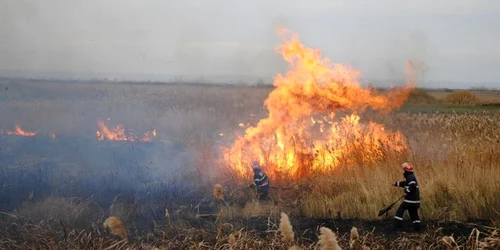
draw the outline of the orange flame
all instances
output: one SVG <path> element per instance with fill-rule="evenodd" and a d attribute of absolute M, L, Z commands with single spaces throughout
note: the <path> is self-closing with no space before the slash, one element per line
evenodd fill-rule
<path fill-rule="evenodd" d="M 150 132 L 150 131 L 145 132 L 143 137 L 142 141 L 146 142 L 150 142 L 152 139 L 152 138 L 156 137 L 156 130 L 154 130 Z"/>
<path fill-rule="evenodd" d="M 134 134 L 130 133 L 128 136 L 125 132 L 125 130 L 122 125 L 117 125 L 113 130 L 107 127 L 103 122 L 99 120 L 98 122 L 99 130 L 96 131 L 96 133 L 98 140 L 105 140 L 103 139 L 118 141 L 133 141 L 137 140 L 137 138 Z M 154 131 L 149 131 L 145 132 L 143 137 L 140 141 L 146 142 L 150 142 L 155 136 L 156 138 L 156 130 L 152 130 Z"/>
<path fill-rule="evenodd" d="M 103 122 L 99 120 L 98 122 L 99 130 L 95 132 L 99 140 L 104 140 L 105 138 L 109 140 L 126 141 L 134 141 L 134 137 L 132 136 L 127 136 L 124 129 L 121 125 L 117 125 L 115 129 L 113 130 L 109 129 Z"/>
<path fill-rule="evenodd" d="M 21 129 L 20 125 L 15 124 L 15 130 L 11 131 L 10 130 L 6 130 L 4 131 L 0 130 L 0 134 L 2 134 L 4 133 L 8 135 L 26 136 L 27 137 L 35 136 L 37 133 L 38 132 L 23 131 L 25 130 Z"/>
<path fill-rule="evenodd" d="M 279 32 L 283 37 L 285 43 L 277 48 L 292 69 L 286 74 L 276 76 L 274 82 L 275 89 L 270 93 L 264 104 L 268 110 L 268 117 L 260 120 L 256 126 L 246 128 L 244 136 L 240 136 L 229 149 L 224 149 L 224 160 L 241 178 L 251 173 L 250 162 L 257 159 L 271 177 L 296 178 L 311 172 L 324 172 L 342 165 L 348 165 L 355 162 L 374 162 L 382 159 L 389 153 L 403 153 L 407 147 L 406 139 L 398 132 L 387 132 L 383 125 L 372 122 L 362 122 L 361 115 L 369 110 L 387 112 L 402 105 L 411 90 L 413 82 L 399 90 L 391 90 L 385 96 L 372 89 L 362 88 L 358 80 L 360 72 L 348 66 L 331 63 L 328 58 L 321 57 L 319 50 L 307 48 L 299 42 L 298 35 L 292 35 L 290 40 L 284 36 L 289 32 L 280 28 Z"/>

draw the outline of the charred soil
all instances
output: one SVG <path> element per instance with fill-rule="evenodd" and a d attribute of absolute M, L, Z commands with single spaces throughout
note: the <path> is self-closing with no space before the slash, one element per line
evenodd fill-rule
<path fill-rule="evenodd" d="M 42 221 L 37 223 L 14 215 L 2 214 L 1 217 L 9 217 L 9 224 L 4 219 L 0 231 L 0 249 L 26 249 L 30 248 L 43 249 L 122 249 L 127 246 L 136 249 L 186 249 L 230 249 L 229 236 L 234 235 L 239 247 L 234 249 L 287 249 L 292 245 L 280 241 L 279 218 L 257 217 L 227 221 L 220 224 L 216 217 L 189 219 L 178 218 L 170 223 L 160 222 L 150 229 L 144 226 L 134 227 L 126 227 L 128 238 L 123 239 L 107 231 L 103 226 L 96 223 L 91 228 L 76 230 L 61 222 Z M 447 245 L 441 241 L 448 236 L 452 236 L 457 245 L 477 244 L 493 232 L 494 228 L 489 226 L 487 221 L 455 222 L 426 221 L 424 229 L 419 232 L 414 232 L 409 224 L 400 231 L 394 231 L 390 219 L 386 219 L 375 221 L 352 219 L 314 219 L 303 217 L 291 217 L 290 221 L 296 236 L 293 244 L 309 249 L 313 249 L 317 242 L 321 227 L 329 228 L 337 235 L 339 243 L 342 247 L 348 248 L 351 228 L 356 227 L 360 236 L 357 250 L 363 245 L 376 249 L 411 249 L 419 245 L 425 249 L 441 249 Z M 472 247 L 464 249 L 477 249 Z"/>

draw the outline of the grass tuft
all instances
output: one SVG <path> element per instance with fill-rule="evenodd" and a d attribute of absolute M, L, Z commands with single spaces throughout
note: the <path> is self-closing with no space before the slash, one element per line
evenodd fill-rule
<path fill-rule="evenodd" d="M 294 234 L 293 229 L 288 216 L 284 213 L 282 211 L 281 216 L 281 218 L 279 226 L 283 242 L 290 242 L 294 241 Z"/>
<path fill-rule="evenodd" d="M 350 250 L 351 249 L 355 248 L 356 245 L 359 240 L 359 235 L 358 231 L 356 227 L 353 227 L 350 232 L 349 243 Z"/>
<path fill-rule="evenodd" d="M 321 250 L 339 250 L 343 249 L 339 246 L 336 234 L 330 229 L 325 227 L 321 227 L 320 230 L 320 234 L 318 244 Z"/>
<path fill-rule="evenodd" d="M 106 219 L 103 224 L 104 227 L 109 229 L 112 234 L 120 237 L 123 239 L 127 239 L 127 232 L 124 224 L 119 217 L 111 216 Z"/>
<path fill-rule="evenodd" d="M 216 199 L 221 200 L 223 200 L 223 195 L 222 186 L 219 184 L 215 184 L 214 187 L 213 191 L 213 195 Z"/>
<path fill-rule="evenodd" d="M 456 91 L 449 94 L 445 97 L 445 102 L 452 104 L 468 105 L 472 105 L 477 104 L 480 102 L 479 98 L 469 91 Z"/>

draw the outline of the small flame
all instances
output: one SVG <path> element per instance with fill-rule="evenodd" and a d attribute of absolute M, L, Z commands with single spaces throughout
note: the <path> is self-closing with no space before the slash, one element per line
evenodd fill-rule
<path fill-rule="evenodd" d="M 103 122 L 99 120 L 98 122 L 99 130 L 95 132 L 99 140 L 104 140 L 104 139 L 120 141 L 134 141 L 134 139 L 133 135 L 129 136 L 126 135 L 124 129 L 121 125 L 117 125 L 115 129 L 113 130 L 109 129 Z"/>
<path fill-rule="evenodd" d="M 146 142 L 150 142 L 155 136 L 156 138 L 156 130 L 154 130 L 150 132 L 150 131 L 145 132 L 144 136 L 143 137 L 142 141 Z"/>
<path fill-rule="evenodd" d="M 133 141 L 137 140 L 137 137 L 133 134 L 131 133 L 127 135 L 123 126 L 119 125 L 118 125 L 113 129 L 108 128 L 103 122 L 99 120 L 98 122 L 99 130 L 96 131 L 96 135 L 99 141 L 100 140 L 104 140 L 104 139 L 116 141 Z M 151 130 L 153 131 L 149 131 L 145 132 L 141 140 L 140 141 L 146 142 L 150 142 L 152 139 L 156 137 L 156 130 Z"/>
<path fill-rule="evenodd" d="M 15 130 L 11 131 L 12 130 L 4 130 L 6 131 L 0 130 L 0 134 L 14 135 L 18 136 L 22 136 L 29 137 L 34 136 L 38 133 L 36 132 L 32 132 L 23 130 L 20 126 L 16 124 L 15 126 Z"/>

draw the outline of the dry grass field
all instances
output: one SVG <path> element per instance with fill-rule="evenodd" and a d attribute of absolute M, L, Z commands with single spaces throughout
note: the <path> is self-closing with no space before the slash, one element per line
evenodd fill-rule
<path fill-rule="evenodd" d="M 218 85 L 90 82 L 65 82 L 4 79 L 0 84 L 0 249 L 360 249 L 498 249 L 500 216 L 500 114 L 498 92 L 474 94 L 475 103 L 446 103 L 446 96 L 413 88 L 415 78 L 399 89 L 378 91 L 362 88 L 356 84 L 357 71 L 321 60 L 316 53 L 292 39 L 281 48 L 284 58 L 291 63 L 291 72 L 275 77 L 275 87 Z M 425 229 L 417 234 L 407 226 L 401 231 L 394 230 L 390 220 L 396 208 L 379 218 L 377 212 L 401 196 L 402 191 L 390 185 L 402 179 L 401 163 L 413 162 L 420 187 L 422 202 L 420 213 Z M 255 190 L 249 187 L 252 178 L 249 166 L 250 160 L 259 160 L 271 179 L 271 199 L 265 203 L 256 201 Z M 140 139 L 145 133 L 149 139 Z"/>
<path fill-rule="evenodd" d="M 479 98 L 479 104 L 499 104 L 500 102 L 500 92 L 498 91 L 489 91 L 485 90 L 479 91 L 481 90 L 470 90 L 472 91 L 468 91 Z M 432 96 L 439 100 L 444 100 L 446 96 L 450 94 L 450 92 L 440 91 L 431 91 L 427 92 Z"/>
<path fill-rule="evenodd" d="M 410 150 L 407 154 L 395 155 L 382 161 L 365 164 L 354 163 L 325 174 L 311 175 L 292 182 L 277 182 L 271 192 L 272 203 L 257 203 L 252 189 L 246 187 L 252 178 L 240 179 L 220 164 L 220 148 L 230 146 L 236 135 L 245 133 L 239 123 L 254 124 L 267 114 L 262 104 L 272 88 L 263 87 L 241 87 L 170 85 L 135 85 L 104 83 L 45 83 L 16 81 L 0 83 L 2 89 L 9 89 L 1 93 L 0 122 L 2 130 L 13 129 L 17 123 L 25 130 L 38 132 L 32 137 L 1 135 L 2 175 L 2 201 L 16 201 L 16 208 L 2 202 L 2 223 L 3 247 L 13 249 L 46 244 L 46 248 L 102 248 L 117 249 L 142 245 L 143 249 L 186 247 L 205 249 L 229 249 L 228 241 L 231 233 L 236 235 L 236 249 L 251 247 L 285 249 L 295 244 L 305 248 L 315 247 L 315 233 L 310 231 L 323 223 L 339 234 L 339 243 L 347 249 L 350 226 L 358 226 L 365 245 L 375 249 L 419 245 L 437 249 L 445 247 L 440 239 L 447 233 L 434 224 L 438 221 L 468 221 L 481 220 L 481 224 L 461 229 L 464 237 L 455 239 L 459 245 L 474 245 L 476 232 L 482 240 L 500 221 L 500 185 L 496 178 L 500 173 L 500 112 L 494 110 L 480 111 L 470 106 L 470 112 L 422 113 L 400 111 L 374 118 L 389 129 L 399 131 L 408 139 Z M 400 191 L 390 186 L 390 182 L 401 179 L 400 163 L 407 160 L 415 164 L 422 191 L 421 219 L 429 224 L 426 233 L 406 236 L 392 233 L 388 218 L 376 217 L 377 211 L 400 196 Z M 91 147 L 144 147 L 138 141 L 113 146 L 110 141 L 96 141 L 97 120 L 105 120 L 110 124 L 122 124 L 125 128 L 140 131 L 156 128 L 157 136 L 141 156 L 126 158 L 127 153 L 117 149 L 108 153 L 118 156 L 112 159 L 106 156 L 97 157 Z M 107 216 L 117 216 L 123 220 L 132 241 L 126 243 L 106 234 L 102 224 Z M 277 229 L 281 212 L 288 213 L 293 224 L 300 224 L 295 243 L 282 243 Z M 183 161 L 162 162 L 169 152 L 166 145 L 180 147 L 182 152 L 169 154 L 187 155 Z M 224 203 L 211 197 L 214 183 L 222 184 Z M 132 181 L 123 178 L 138 173 L 137 166 L 140 180 Z M 140 158 L 142 162 L 127 163 Z M 93 178 L 92 182 L 77 181 Z M 165 207 L 170 213 L 165 219 Z M 377 226 L 370 228 L 369 220 Z M 56 138 L 48 137 L 55 132 Z"/>

